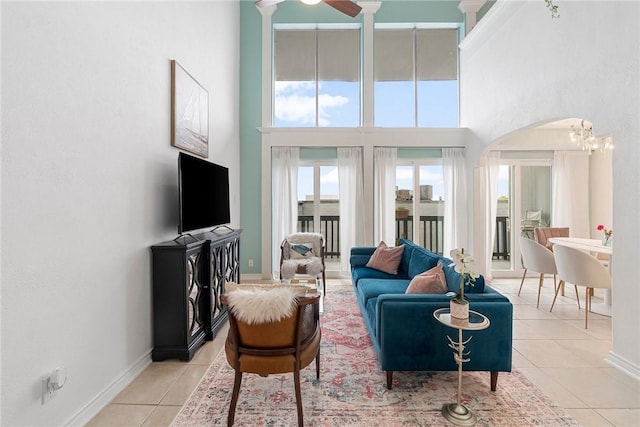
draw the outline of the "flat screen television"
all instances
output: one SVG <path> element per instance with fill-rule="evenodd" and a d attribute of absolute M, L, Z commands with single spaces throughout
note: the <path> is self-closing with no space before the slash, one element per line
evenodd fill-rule
<path fill-rule="evenodd" d="M 180 152 L 178 159 L 179 199 L 179 218 L 178 233 L 182 234 L 191 231 L 230 223 L 229 178 L 229 171 L 226 167 Z"/>

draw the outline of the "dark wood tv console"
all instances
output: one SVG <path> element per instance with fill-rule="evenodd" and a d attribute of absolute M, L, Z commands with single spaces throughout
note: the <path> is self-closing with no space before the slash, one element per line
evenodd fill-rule
<path fill-rule="evenodd" d="M 152 246 L 153 318 L 153 342 L 152 361 L 158 361 L 174 358 L 186 361 L 191 360 L 197 349 L 207 340 L 212 340 L 227 318 L 226 306 L 221 303 L 220 297 L 224 292 L 226 282 L 240 282 L 240 235 L 242 230 L 218 230 L 197 234 L 184 236 Z"/>

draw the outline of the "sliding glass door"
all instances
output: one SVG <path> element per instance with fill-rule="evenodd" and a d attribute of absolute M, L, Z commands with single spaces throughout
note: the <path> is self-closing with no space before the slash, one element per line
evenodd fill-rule
<path fill-rule="evenodd" d="M 340 238 L 339 227 L 340 223 L 338 171 L 335 162 L 317 161 L 303 161 L 298 168 L 298 215 L 297 232 L 319 232 L 325 237 L 325 263 L 328 271 L 340 269 Z"/>
<path fill-rule="evenodd" d="M 496 232 L 492 257 L 492 272 L 515 272 L 520 273 L 522 269 L 520 258 L 519 237 L 534 239 L 534 228 L 541 226 L 548 226 L 551 218 L 552 173 L 551 168 L 551 160 L 541 159 L 503 159 L 500 168 L 496 222 Z"/>

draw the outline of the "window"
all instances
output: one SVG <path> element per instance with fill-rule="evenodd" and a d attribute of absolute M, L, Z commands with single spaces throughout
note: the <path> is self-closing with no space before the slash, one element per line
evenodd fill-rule
<path fill-rule="evenodd" d="M 443 224 L 444 206 L 443 193 L 444 189 L 443 180 L 443 171 L 441 159 L 423 159 L 413 161 L 399 160 L 396 169 L 396 238 L 407 238 L 436 253 L 442 253 L 443 247 Z"/>
<path fill-rule="evenodd" d="M 274 106 L 273 127 L 356 127 L 360 125 L 360 34 L 358 29 L 276 29 L 274 37 L 274 58 L 275 72 L 273 97 Z"/>
<path fill-rule="evenodd" d="M 424 29 L 392 29 L 380 28 L 375 31 L 374 47 L 375 99 L 374 103 L 375 125 L 381 127 L 458 127 L 458 30 L 454 28 Z"/>

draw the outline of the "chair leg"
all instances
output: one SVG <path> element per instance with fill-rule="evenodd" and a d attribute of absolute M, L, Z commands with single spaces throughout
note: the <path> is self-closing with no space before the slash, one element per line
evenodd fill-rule
<path fill-rule="evenodd" d="M 316 376 L 319 381 L 320 377 L 320 348 L 318 348 L 318 352 L 316 355 Z"/>
<path fill-rule="evenodd" d="M 522 289 L 525 278 L 527 271 L 527 270 L 525 267 L 523 274 L 520 286 L 518 293 L 518 296 L 520 296 L 521 290 Z"/>
<path fill-rule="evenodd" d="M 393 371 L 386 371 L 386 375 L 387 389 L 390 390 L 392 389 Z"/>
<path fill-rule="evenodd" d="M 588 313 L 591 308 L 591 294 L 590 292 L 591 288 L 586 288 L 585 301 L 585 306 L 586 304 L 585 311 L 585 329 L 588 329 Z"/>
<path fill-rule="evenodd" d="M 550 310 L 550 312 L 552 311 L 556 301 L 560 289 L 564 287 L 564 281 L 562 280 L 561 279 L 556 289 L 554 297 Z"/>
<path fill-rule="evenodd" d="M 541 289 L 543 286 L 544 279 L 544 275 L 545 274 L 541 273 L 539 279 L 538 293 L 537 300 L 537 308 L 539 308 L 540 298 L 541 293 Z"/>
<path fill-rule="evenodd" d="M 326 284 L 325 269 L 323 265 L 322 275 L 323 291 L 323 299 L 326 295 Z"/>
<path fill-rule="evenodd" d="M 491 391 L 496 391 L 497 385 L 498 376 L 499 372 L 497 371 L 490 371 L 491 381 L 490 383 Z"/>
<path fill-rule="evenodd" d="M 577 290 L 577 285 L 574 285 L 574 287 L 576 295 L 577 302 L 579 310 L 581 309 L 579 298 L 578 289 Z"/>
<path fill-rule="evenodd" d="M 299 427 L 303 427 L 303 414 L 301 397 L 300 376 L 300 371 L 298 365 L 294 370 L 294 384 L 297 410 L 298 424 Z"/>
<path fill-rule="evenodd" d="M 238 398 L 240 386 L 242 381 L 242 373 L 240 370 L 236 370 L 231 402 L 230 404 L 228 416 L 228 427 L 233 426 L 234 422 L 235 412 Z"/>

